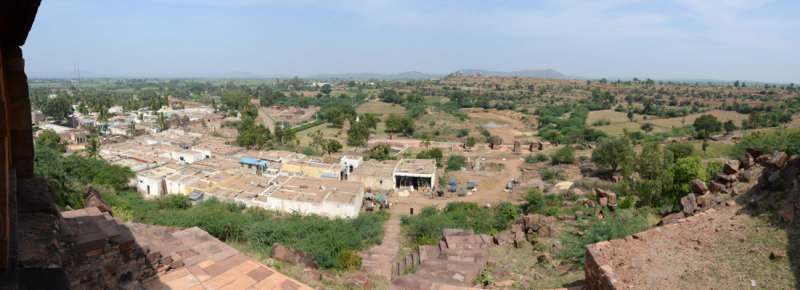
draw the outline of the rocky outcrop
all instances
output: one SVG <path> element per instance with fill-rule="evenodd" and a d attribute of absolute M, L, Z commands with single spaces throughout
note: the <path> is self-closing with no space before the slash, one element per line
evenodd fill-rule
<path fill-rule="evenodd" d="M 301 264 L 308 268 L 317 269 L 319 268 L 318 264 L 315 259 L 314 255 L 308 252 L 291 248 L 275 243 L 272 247 L 270 254 L 272 258 L 294 264 Z"/>
<path fill-rule="evenodd" d="M 470 287 L 481 270 L 486 265 L 488 257 L 488 248 L 491 242 L 487 235 L 476 235 L 470 230 L 451 230 L 445 229 L 443 233 L 443 238 L 438 245 L 430 245 L 420 246 L 419 257 L 420 262 L 416 272 L 412 274 L 404 275 L 396 274 L 389 289 L 452 289 Z"/>
<path fill-rule="evenodd" d="M 86 207 L 94 207 L 98 208 L 102 212 L 106 212 L 110 213 L 111 211 L 110 207 L 103 199 L 100 194 L 98 190 L 91 186 L 91 184 L 87 184 L 84 190 L 84 196 L 86 199 Z"/>

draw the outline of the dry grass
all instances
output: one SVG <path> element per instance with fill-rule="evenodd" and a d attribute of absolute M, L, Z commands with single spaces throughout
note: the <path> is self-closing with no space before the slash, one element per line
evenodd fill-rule
<path fill-rule="evenodd" d="M 363 104 L 356 108 L 357 113 L 370 113 L 387 115 L 391 113 L 398 114 L 406 114 L 406 109 L 402 106 L 396 104 L 392 104 L 380 101 L 371 101 Z"/>
<path fill-rule="evenodd" d="M 512 288 L 521 289 L 527 283 L 527 289 L 544 289 L 565 288 L 583 285 L 584 273 L 582 267 L 566 269 L 571 265 L 567 264 L 559 265 L 557 260 L 551 263 L 537 263 L 537 259 L 533 254 L 534 247 L 528 243 L 524 243 L 519 249 L 512 246 L 493 246 L 489 247 L 489 258 L 494 260 L 497 264 L 494 269 L 500 268 L 509 272 L 505 277 L 500 278 L 492 276 L 492 281 L 496 283 L 508 280 L 516 281 Z M 552 244 L 555 240 L 546 238 L 544 243 Z"/>

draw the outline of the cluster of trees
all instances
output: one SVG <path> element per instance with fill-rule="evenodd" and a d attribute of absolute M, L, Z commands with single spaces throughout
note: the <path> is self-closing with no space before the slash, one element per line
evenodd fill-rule
<path fill-rule="evenodd" d="M 491 235 L 509 228 L 511 223 L 517 216 L 517 207 L 509 203 L 502 203 L 496 208 L 483 208 L 472 202 L 450 202 L 442 211 L 435 206 L 428 206 L 423 208 L 418 215 L 400 217 L 407 233 L 415 245 L 435 245 L 442 238 L 442 229 L 447 228 L 472 229 L 477 233 Z"/>
<path fill-rule="evenodd" d="M 602 137 L 606 136 L 605 132 L 585 126 L 589 111 L 585 106 L 576 106 L 573 108 L 571 104 L 565 104 L 556 106 L 550 105 L 539 108 L 535 111 L 539 125 L 539 135 L 545 140 L 553 142 L 567 144 L 591 142 L 595 141 Z M 571 115 L 567 118 L 560 117 L 568 111 Z"/>
<path fill-rule="evenodd" d="M 704 166 L 694 147 L 688 143 L 673 143 L 663 147 L 657 142 L 648 142 L 643 145 L 641 152 L 637 154 L 632 148 L 629 140 L 625 138 L 603 138 L 598 142 L 597 147 L 592 153 L 592 159 L 600 168 L 620 173 L 624 180 L 618 184 L 617 189 L 625 196 L 635 199 L 638 206 L 647 206 L 658 207 L 666 205 L 677 205 L 680 198 L 690 192 L 690 185 L 691 181 L 698 178 L 707 182 L 710 180 L 709 170 Z"/>

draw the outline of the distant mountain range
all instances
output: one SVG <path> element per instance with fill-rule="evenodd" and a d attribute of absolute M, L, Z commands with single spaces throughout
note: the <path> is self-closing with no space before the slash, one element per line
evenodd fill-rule
<path fill-rule="evenodd" d="M 386 79 L 390 80 L 407 79 L 421 79 L 442 78 L 449 74 L 429 74 L 415 71 L 393 74 L 367 73 L 331 74 L 318 74 L 309 76 L 306 78 L 315 79 Z M 586 79 L 581 77 L 567 76 L 553 69 L 535 70 L 524 70 L 504 72 L 479 69 L 462 69 L 452 73 L 462 73 L 463 75 L 470 76 L 480 75 L 485 76 L 523 77 L 532 78 L 572 79 Z"/>

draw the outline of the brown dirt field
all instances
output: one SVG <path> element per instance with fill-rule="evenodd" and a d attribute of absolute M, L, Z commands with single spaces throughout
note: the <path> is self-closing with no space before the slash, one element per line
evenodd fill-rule
<path fill-rule="evenodd" d="M 523 138 L 527 139 L 536 134 L 536 132 L 531 125 L 523 123 L 520 119 L 524 114 L 506 110 L 500 111 L 495 109 L 491 109 L 486 112 L 482 109 L 462 109 L 476 124 L 476 128 L 478 125 L 486 127 L 490 133 L 503 139 L 504 143 L 513 144 L 513 140 Z M 493 128 L 487 128 L 485 124 L 491 121 L 500 124 L 509 124 L 505 127 Z"/>

